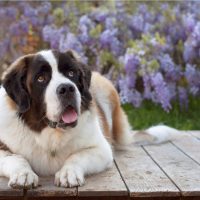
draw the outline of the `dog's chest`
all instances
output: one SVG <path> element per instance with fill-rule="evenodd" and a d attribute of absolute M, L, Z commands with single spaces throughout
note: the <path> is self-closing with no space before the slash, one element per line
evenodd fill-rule
<path fill-rule="evenodd" d="M 12 120 L 12 126 L 6 128 L 4 127 L 5 132 L 1 137 L 5 142 L 11 149 L 13 153 L 21 155 L 29 162 L 32 168 L 38 175 L 45 176 L 54 175 L 57 171 L 61 169 L 68 157 L 81 150 L 81 149 L 88 148 L 88 146 L 92 146 L 97 139 L 93 131 L 96 130 L 90 126 L 85 129 L 77 127 L 71 131 L 63 133 L 62 132 L 58 132 L 54 129 L 46 128 L 43 132 L 39 134 L 32 131 L 28 128 L 18 121 Z M 15 131 L 12 130 L 17 130 L 17 134 Z M 87 139 L 90 138 L 90 140 Z"/>
<path fill-rule="evenodd" d="M 72 135 L 62 134 L 47 130 L 40 134 L 32 132 L 29 128 L 25 127 L 19 120 L 16 120 L 16 117 L 13 117 L 9 125 L 5 123 L 0 123 L 0 129 L 5 131 L 0 133 L 0 140 L 4 142 L 10 149 L 13 153 L 21 155 L 28 161 L 34 171 L 39 175 L 46 176 L 50 175 L 54 175 L 63 165 L 65 161 L 69 155 L 76 151 L 73 140 L 72 139 Z"/>
<path fill-rule="evenodd" d="M 46 176 L 50 175 L 54 175 L 57 171 L 61 169 L 68 157 L 80 151 L 85 148 L 96 145 L 99 141 L 97 132 L 97 125 L 95 119 L 91 116 L 89 112 L 85 112 L 79 119 L 78 125 L 70 131 L 68 130 L 64 133 L 54 130 L 56 129 L 45 128 L 41 133 L 37 133 L 31 130 L 17 117 L 16 110 L 10 108 L 6 100 L 6 95 L 5 91 L 1 87 L 0 92 L 0 108 L 2 108 L 0 114 L 0 140 L 7 145 L 14 154 L 18 154 L 23 156 L 30 164 L 33 170 L 39 175 Z"/>
<path fill-rule="evenodd" d="M 26 159 L 27 159 L 31 166 L 34 171 L 39 175 L 45 176 L 46 175 L 54 175 L 63 165 L 68 156 L 73 153 L 74 149 L 73 150 L 73 145 L 69 145 L 68 143 L 70 139 L 70 137 L 65 136 L 61 135 L 57 135 L 57 133 L 49 132 L 48 132 L 41 134 L 32 133 L 31 131 L 27 129 L 27 130 L 20 133 L 17 137 L 13 138 L 14 144 L 10 145 L 9 145 L 14 153 L 21 155 Z"/>

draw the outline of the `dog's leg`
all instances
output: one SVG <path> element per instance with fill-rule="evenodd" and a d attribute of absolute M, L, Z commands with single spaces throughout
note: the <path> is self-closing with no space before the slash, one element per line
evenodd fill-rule
<path fill-rule="evenodd" d="M 9 151 L 0 150 L 0 176 L 4 176 L 8 178 L 9 178 L 8 186 L 12 187 L 13 188 L 29 188 L 38 186 L 38 177 L 32 170 L 27 160 L 25 160 L 22 156 L 10 153 Z"/>
<path fill-rule="evenodd" d="M 84 175 L 96 173 L 100 172 L 107 168 L 111 166 L 113 162 L 113 157 L 111 148 L 107 142 L 105 140 L 103 146 L 101 141 L 98 142 L 102 144 L 101 145 L 84 149 L 70 156 L 66 161 L 64 165 L 61 169 L 61 170 L 56 173 L 55 178 L 55 185 L 63 187 L 71 187 L 80 186 L 84 184 Z"/>

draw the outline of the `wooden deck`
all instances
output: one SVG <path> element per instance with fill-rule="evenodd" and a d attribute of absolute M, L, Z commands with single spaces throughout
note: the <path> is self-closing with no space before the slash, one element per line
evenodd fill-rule
<path fill-rule="evenodd" d="M 0 199 L 81 199 L 100 199 L 104 200 L 111 199 L 138 199 L 144 200 L 148 199 L 177 200 L 181 199 L 188 200 L 200 200 L 200 131 L 189 132 L 189 136 L 185 136 L 175 141 L 159 145 L 138 147 L 132 146 L 127 151 L 119 152 L 115 152 L 115 161 L 112 168 L 100 174 L 91 176 L 86 179 L 86 184 L 82 187 L 68 189 L 55 187 L 53 184 L 54 177 L 48 178 L 40 178 L 40 187 L 33 190 L 15 190 L 7 188 L 7 179 L 1 178 L 0 181 Z"/>

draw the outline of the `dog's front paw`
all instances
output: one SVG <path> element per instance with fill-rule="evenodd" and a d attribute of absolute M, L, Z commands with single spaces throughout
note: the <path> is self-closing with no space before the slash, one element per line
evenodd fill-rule
<path fill-rule="evenodd" d="M 84 183 L 84 176 L 81 170 L 77 168 L 70 167 L 64 166 L 62 169 L 55 174 L 55 185 L 58 186 L 65 187 L 69 187 L 82 186 Z"/>
<path fill-rule="evenodd" d="M 29 170 L 24 170 L 13 174 L 13 176 L 12 174 L 8 183 L 8 187 L 9 186 L 15 189 L 20 189 L 24 188 L 27 189 L 34 188 L 38 186 L 38 177 L 33 171 Z"/>

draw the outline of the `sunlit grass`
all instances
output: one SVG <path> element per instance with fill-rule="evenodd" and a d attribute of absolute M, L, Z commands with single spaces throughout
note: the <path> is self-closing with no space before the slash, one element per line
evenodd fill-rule
<path fill-rule="evenodd" d="M 161 107 L 150 102 L 144 102 L 142 106 L 139 108 L 135 108 L 131 105 L 129 104 L 123 105 L 123 107 L 129 118 L 129 120 L 131 124 L 134 129 L 144 129 L 150 126 L 158 124 L 163 124 L 171 126 L 181 130 L 200 130 L 200 98 L 195 98 L 197 99 L 190 99 L 189 104 L 189 109 L 186 111 L 181 111 L 178 103 L 174 103 L 173 105 L 173 109 L 168 113 L 165 112 Z"/>

